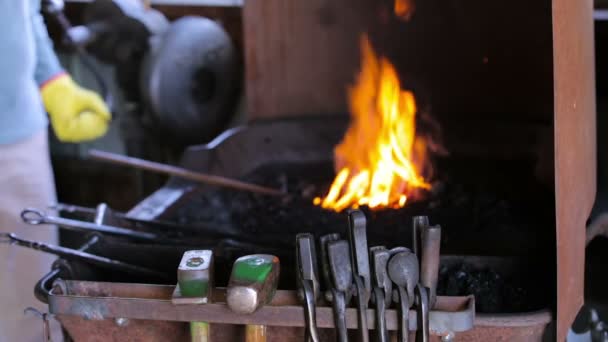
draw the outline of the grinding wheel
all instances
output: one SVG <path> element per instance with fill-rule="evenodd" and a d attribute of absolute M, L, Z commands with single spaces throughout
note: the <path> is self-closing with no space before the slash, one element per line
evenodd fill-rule
<path fill-rule="evenodd" d="M 239 70 L 234 47 L 226 31 L 215 21 L 200 17 L 184 17 L 175 21 L 164 34 L 153 37 L 150 43 L 150 50 L 145 59 L 140 79 L 140 89 L 147 111 L 151 113 L 162 133 L 170 136 L 174 141 L 184 144 L 195 144 L 207 142 L 221 132 L 229 119 L 236 100 Z"/>

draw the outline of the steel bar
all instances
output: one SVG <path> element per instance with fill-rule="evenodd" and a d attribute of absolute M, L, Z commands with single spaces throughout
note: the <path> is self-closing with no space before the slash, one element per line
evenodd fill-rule
<path fill-rule="evenodd" d="M 296 235 L 296 256 L 298 272 L 298 287 L 303 299 L 304 304 L 306 325 L 305 336 L 306 341 L 318 342 L 320 340 L 317 329 L 316 306 L 316 302 L 320 293 L 317 260 L 314 238 L 312 234 L 304 233 Z"/>
<path fill-rule="evenodd" d="M 377 342 L 388 342 L 389 340 L 388 332 L 386 328 L 386 322 L 385 315 L 386 307 L 390 306 L 392 299 L 392 282 L 388 274 L 387 266 L 390 256 L 390 252 L 383 246 L 378 246 L 370 248 L 370 254 L 373 290 L 373 294 L 375 299 L 376 311 L 376 319 L 377 325 L 376 330 Z"/>
<path fill-rule="evenodd" d="M 238 190 L 246 191 L 268 195 L 279 196 L 285 196 L 285 192 L 279 190 L 245 182 L 220 176 L 206 174 L 189 170 L 184 168 L 141 159 L 97 150 L 90 150 L 89 155 L 94 159 L 120 165 L 128 166 L 153 172 L 162 173 L 202 183 L 218 186 L 226 187 Z"/>
<path fill-rule="evenodd" d="M 376 328 L 375 326 L 377 342 L 388 342 L 389 338 L 388 331 L 386 327 L 386 304 L 385 300 L 387 296 L 385 294 L 381 288 L 375 287 L 373 289 L 373 294 L 375 299 L 376 309 L 375 308 L 376 316 Z"/>
<path fill-rule="evenodd" d="M 35 225 L 41 225 L 45 224 L 52 225 L 56 225 L 66 229 L 81 231 L 98 232 L 122 236 L 130 238 L 145 240 L 158 240 L 159 238 L 156 234 L 145 232 L 137 231 L 129 229 L 94 223 L 45 215 L 43 212 L 35 209 L 26 209 L 21 212 L 21 217 L 24 223 Z"/>
<path fill-rule="evenodd" d="M 136 284 L 88 282 L 84 281 L 65 281 L 68 294 L 60 294 L 53 291 L 49 299 L 50 314 L 58 314 L 75 315 L 92 319 L 123 317 L 133 319 L 141 319 L 175 321 L 206 321 L 210 323 L 243 324 L 252 324 L 274 326 L 305 327 L 305 310 L 298 302 L 296 291 L 278 290 L 272 302 L 249 315 L 243 315 L 232 312 L 225 303 L 219 302 L 225 295 L 225 290 L 221 288 L 214 289 L 213 302 L 205 305 L 186 305 L 176 306 L 171 303 L 171 296 L 175 286 Z M 435 335 L 442 335 L 451 332 L 458 333 L 472 329 L 475 319 L 475 305 L 473 296 L 466 297 L 438 297 L 436 308 L 430 311 L 429 323 L 430 331 Z M 318 328 L 335 328 L 332 308 L 327 306 L 317 306 L 316 311 Z M 394 331 L 398 329 L 398 311 L 389 308 L 386 312 L 386 323 L 388 330 Z M 345 313 L 347 329 L 357 329 L 357 308 L 347 308 Z M 416 310 L 409 310 L 409 331 L 415 331 L 417 326 Z M 375 324 L 374 319 L 375 315 L 374 310 L 368 309 L 366 313 L 371 327 Z M 550 314 L 539 314 L 539 319 L 550 321 Z"/>
<path fill-rule="evenodd" d="M 371 280 L 366 229 L 366 219 L 364 213 L 358 210 L 353 210 L 348 213 L 348 219 L 349 227 L 348 231 L 350 246 L 352 270 L 353 274 L 354 288 L 356 292 L 356 302 L 359 314 L 358 319 L 360 341 L 365 342 L 369 341 L 368 323 L 368 319 L 366 314 L 371 293 Z"/>
<path fill-rule="evenodd" d="M 349 245 L 347 241 L 343 240 L 330 241 L 325 246 L 331 283 L 332 303 L 334 311 L 334 323 L 336 327 L 337 341 L 344 342 L 348 341 L 348 335 L 345 318 L 346 305 L 350 299 L 349 293 L 352 287 L 353 281 Z"/>
<path fill-rule="evenodd" d="M 406 287 L 398 286 L 397 289 L 399 299 L 400 315 L 400 327 L 398 335 L 398 341 L 403 342 L 409 342 L 409 330 L 411 319 L 410 321 L 409 308 L 411 303 L 407 292 L 405 288 Z"/>
<path fill-rule="evenodd" d="M 133 218 L 122 212 L 111 210 L 111 216 L 120 221 L 125 221 L 125 223 L 148 230 L 159 230 L 168 235 L 167 238 L 169 238 L 177 233 L 199 234 L 204 232 L 205 236 L 211 238 L 217 238 L 221 239 L 226 238 L 244 239 L 246 237 L 240 232 L 236 232 L 233 226 L 223 224 L 215 223 L 211 225 L 203 222 L 198 222 L 194 225 L 183 224 L 162 220 L 152 220 Z M 82 215 L 88 217 L 95 218 L 98 214 L 98 209 L 69 204 L 57 203 L 49 207 L 59 212 Z M 100 206 L 105 204 L 103 202 Z"/>
<path fill-rule="evenodd" d="M 122 220 L 152 228 L 161 228 L 170 229 L 178 231 L 184 231 L 201 232 L 203 229 L 207 235 L 210 230 L 212 234 L 221 233 L 226 236 L 237 236 L 237 234 L 231 234 L 228 232 L 223 232 L 230 228 L 219 224 L 214 224 L 213 227 L 207 226 L 199 222 L 195 226 L 183 224 L 162 220 L 149 220 L 134 218 L 129 216 L 122 212 L 112 210 L 110 215 L 121 221 Z M 70 204 L 60 203 L 56 203 L 48 208 L 61 212 L 73 214 L 85 215 L 93 218 L 98 214 L 98 210 L 99 209 Z M 99 204 L 103 205 L 104 203 Z"/>
<path fill-rule="evenodd" d="M 427 289 L 419 284 L 416 286 L 415 293 L 415 297 L 417 301 L 418 305 L 417 312 L 418 323 L 418 327 L 416 337 L 416 342 L 429 342 L 430 335 L 429 322 L 429 299 Z"/>
<path fill-rule="evenodd" d="M 3 242 L 20 246 L 56 255 L 69 260 L 75 260 L 114 270 L 148 276 L 156 277 L 160 279 L 169 279 L 165 273 L 150 269 L 126 263 L 116 260 L 96 255 L 73 249 L 43 243 L 24 239 L 18 237 L 12 233 L 2 233 L 0 236 L 0 243 Z"/>
<path fill-rule="evenodd" d="M 420 283 L 429 289 L 428 295 L 430 308 L 432 308 L 436 299 L 436 291 L 438 280 L 440 260 L 441 227 L 437 225 L 422 230 L 421 235 L 422 248 L 421 252 L 420 269 Z"/>

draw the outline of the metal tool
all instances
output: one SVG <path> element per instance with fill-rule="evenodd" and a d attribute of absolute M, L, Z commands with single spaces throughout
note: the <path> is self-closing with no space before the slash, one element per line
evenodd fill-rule
<path fill-rule="evenodd" d="M 258 185 L 237 180 L 215 175 L 206 174 L 171 165 L 164 164 L 132 157 L 96 150 L 90 150 L 88 155 L 95 159 L 120 165 L 128 166 L 153 172 L 166 174 L 201 183 L 231 188 L 237 190 L 247 191 L 261 194 L 277 196 L 283 196 L 287 194 L 282 191 Z"/>
<path fill-rule="evenodd" d="M 392 301 L 392 282 L 388 275 L 387 267 L 390 256 L 390 252 L 383 246 L 370 247 L 371 269 L 373 292 L 374 296 L 373 296 L 376 307 L 376 330 L 378 342 L 388 342 L 389 339 L 388 332 L 386 325 L 385 313 L 386 309 Z"/>
<path fill-rule="evenodd" d="M 430 335 L 429 320 L 429 310 L 430 310 L 428 293 L 426 288 L 420 284 L 418 284 L 415 289 L 415 296 L 418 307 L 417 310 L 417 318 L 418 326 L 416 334 L 416 342 L 429 342 Z"/>
<path fill-rule="evenodd" d="M 112 221 L 124 221 L 146 228 L 167 230 L 177 232 L 199 233 L 204 230 L 206 236 L 208 235 L 222 237 L 242 237 L 242 233 L 232 232 L 230 227 L 220 224 L 206 225 L 202 222 L 199 222 L 195 225 L 182 224 L 174 222 L 162 220 L 148 220 L 133 218 L 122 212 L 114 210 L 109 207 L 105 203 L 101 203 L 95 208 L 86 207 L 72 204 L 57 203 L 48 207 L 60 213 L 64 213 L 80 215 L 94 218 L 94 222 L 98 224 L 106 224 L 108 218 L 112 218 Z M 100 215 L 105 219 L 99 220 Z"/>
<path fill-rule="evenodd" d="M 23 239 L 18 237 L 12 233 L 0 233 L 0 244 L 2 242 L 29 248 L 56 255 L 66 259 L 80 261 L 108 269 L 145 276 L 152 277 L 164 280 L 172 279 L 162 272 L 147 268 L 130 264 L 85 252 L 64 247 L 51 245 L 39 242 Z"/>
<path fill-rule="evenodd" d="M 88 219 L 93 219 L 95 224 L 103 224 L 108 227 L 108 222 L 115 226 L 125 224 L 129 226 L 134 226 L 148 231 L 159 232 L 162 236 L 159 242 L 166 243 L 176 239 L 180 239 L 179 243 L 188 243 L 182 237 L 195 234 L 200 235 L 203 231 L 206 242 L 212 239 L 233 239 L 241 241 L 248 241 L 252 239 L 249 236 L 231 225 L 216 223 L 210 224 L 203 222 L 198 222 L 194 225 L 184 224 L 162 220 L 149 220 L 134 218 L 122 212 L 116 211 L 108 207 L 105 203 L 101 203 L 95 208 L 85 207 L 71 204 L 57 203 L 48 207 L 60 213 L 65 213 L 82 216 Z M 268 242 L 269 246 L 273 242 Z"/>
<path fill-rule="evenodd" d="M 421 237 L 421 231 L 426 228 L 430 226 L 428 216 L 415 216 L 412 220 L 412 239 L 413 243 L 412 248 L 413 253 L 417 256 L 420 261 L 421 258 L 421 250 L 422 246 Z"/>
<path fill-rule="evenodd" d="M 422 246 L 420 265 L 420 283 L 428 289 L 429 308 L 434 308 L 436 301 L 436 292 L 438 280 L 440 260 L 441 228 L 439 225 L 434 225 L 422 230 L 421 238 Z"/>
<path fill-rule="evenodd" d="M 352 280 L 353 275 L 351 267 L 349 245 L 347 241 L 342 240 L 336 241 L 329 241 L 326 246 L 327 250 L 328 262 L 330 277 L 332 285 L 331 291 L 335 325 L 337 333 L 337 341 L 344 342 L 348 341 L 348 336 L 345 313 L 347 304 L 350 299 L 350 293 L 353 281 Z"/>
<path fill-rule="evenodd" d="M 390 278 L 397 287 L 398 296 L 400 307 L 400 329 L 399 334 L 400 341 L 405 342 L 409 340 L 409 308 L 413 305 L 414 291 L 419 279 L 419 267 L 417 257 L 411 251 L 407 250 L 396 254 L 392 256 L 388 263 L 388 273 Z"/>
<path fill-rule="evenodd" d="M 316 304 L 319 294 L 319 282 L 317 261 L 315 249 L 315 242 L 312 234 L 304 233 L 296 235 L 296 253 L 299 296 L 303 299 L 305 308 L 306 334 L 306 341 L 318 342 L 319 338 L 316 325 Z"/>
<path fill-rule="evenodd" d="M 227 289 L 227 305 L 234 312 L 244 314 L 250 314 L 271 301 L 276 291 L 278 283 L 280 268 L 280 264 L 277 256 L 265 254 L 256 254 L 238 258 L 234 263 Z M 251 342 L 262 342 L 266 341 L 266 325 L 246 325 L 246 341 Z"/>
<path fill-rule="evenodd" d="M 322 235 L 319 239 L 321 270 L 323 281 L 322 285 L 324 292 L 324 296 L 327 301 L 330 302 L 332 301 L 332 292 L 333 284 L 331 278 L 331 273 L 329 265 L 329 259 L 327 251 L 327 245 L 329 242 L 336 241 L 340 240 L 340 234 L 336 233 Z"/>
<path fill-rule="evenodd" d="M 160 238 L 155 234 L 146 232 L 142 232 L 129 229 L 94 223 L 45 215 L 45 213 L 36 209 L 29 208 L 21 211 L 21 217 L 24 223 L 32 225 L 41 225 L 45 224 L 52 225 L 56 225 L 66 229 L 79 231 L 98 232 L 121 236 L 135 239 L 146 240 L 157 240 Z"/>
<path fill-rule="evenodd" d="M 50 323 L 50 314 L 41 312 L 35 308 L 31 307 L 29 307 L 24 310 L 24 315 L 31 314 L 32 314 L 38 317 L 42 320 L 43 328 L 43 342 L 52 342 L 51 336 Z"/>
<path fill-rule="evenodd" d="M 371 283 L 369 261 L 366 230 L 366 218 L 362 211 L 358 210 L 352 210 L 348 212 L 349 228 L 349 238 L 353 278 L 355 286 L 358 315 L 358 324 L 361 341 L 365 342 L 369 341 L 367 318 L 367 309 L 371 291 Z"/>
<path fill-rule="evenodd" d="M 203 304 L 210 303 L 212 295 L 213 283 L 213 252 L 210 250 L 191 250 L 185 252 L 179 265 L 177 272 L 178 283 L 175 289 L 172 299 L 172 304 Z M 210 331 L 208 322 L 190 322 L 191 342 L 205 342 L 209 341 Z"/>
<path fill-rule="evenodd" d="M 40 279 L 36 284 L 34 288 L 34 294 L 37 299 L 43 303 L 48 304 L 48 298 L 52 289 L 52 285 L 55 280 L 59 278 L 68 279 L 73 279 L 73 270 L 70 264 L 67 260 L 59 258 L 52 263 L 51 270 Z M 92 234 L 85 243 L 79 247 L 78 251 L 86 251 L 100 241 L 100 236 L 97 234 Z"/>
<path fill-rule="evenodd" d="M 401 246 L 399 246 L 393 248 L 389 250 L 389 256 L 390 254 L 389 260 L 395 255 L 402 252 L 413 252 L 409 248 Z M 393 287 L 392 292 L 392 302 L 399 303 L 399 294 L 397 289 Z M 388 263 L 387 265 L 387 274 L 388 272 Z M 389 278 L 390 280 L 390 275 Z M 391 282 L 392 284 L 392 279 Z"/>

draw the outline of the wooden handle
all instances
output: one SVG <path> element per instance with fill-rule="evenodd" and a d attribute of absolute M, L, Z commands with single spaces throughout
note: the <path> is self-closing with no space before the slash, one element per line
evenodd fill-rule
<path fill-rule="evenodd" d="M 190 322 L 191 342 L 209 342 L 210 338 L 210 325 L 206 322 Z"/>
<path fill-rule="evenodd" d="M 122 155 L 96 150 L 90 150 L 89 155 L 94 159 L 120 165 L 123 165 L 158 173 L 166 174 L 198 182 L 213 185 L 268 195 L 279 196 L 283 196 L 287 194 L 279 190 L 224 177 L 206 174 L 189 170 L 179 167 L 174 166 Z"/>
<path fill-rule="evenodd" d="M 266 338 L 267 334 L 266 327 L 265 325 L 247 325 L 246 328 L 246 342 L 266 342 Z"/>

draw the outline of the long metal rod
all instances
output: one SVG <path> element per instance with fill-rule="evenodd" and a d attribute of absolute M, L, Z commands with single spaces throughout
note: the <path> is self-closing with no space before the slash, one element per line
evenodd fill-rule
<path fill-rule="evenodd" d="M 375 286 L 373 289 L 376 305 L 375 314 L 376 312 L 376 325 L 375 327 L 377 339 L 378 342 L 388 342 L 389 338 L 388 331 L 386 325 L 386 303 L 383 290 Z"/>
<path fill-rule="evenodd" d="M 279 196 L 285 196 L 284 192 L 279 190 L 228 178 L 220 176 L 206 174 L 189 170 L 179 167 L 117 154 L 96 150 L 90 150 L 89 155 L 94 159 L 120 165 L 128 166 L 153 172 L 162 173 L 202 183 L 230 188 L 238 190 L 246 191 L 268 195 Z"/>
<path fill-rule="evenodd" d="M 418 326 L 416 336 L 416 342 L 430 342 L 429 312 L 429 300 L 427 290 L 424 286 L 417 285 L 415 292 L 415 296 L 418 300 L 417 321 Z"/>
<path fill-rule="evenodd" d="M 346 307 L 345 294 L 332 288 L 332 303 L 334 314 L 334 323 L 336 330 L 336 340 L 340 342 L 348 342 L 348 333 L 345 314 L 346 312 Z"/>
<path fill-rule="evenodd" d="M 57 279 L 60 276 L 65 277 L 64 273 L 71 273 L 67 264 L 67 261 L 63 259 L 57 259 L 52 265 L 52 269 L 39 280 L 36 284 L 34 290 L 34 294 L 37 299 L 42 302 L 48 304 L 48 295 L 49 297 L 53 281 Z M 93 234 L 84 244 L 79 247 L 78 251 L 86 251 L 94 245 L 100 240 L 100 236 L 97 234 Z"/>
<path fill-rule="evenodd" d="M 243 234 L 239 232 L 231 232 L 232 227 L 228 225 L 215 223 L 209 224 L 202 222 L 197 222 L 196 225 L 189 225 L 161 220 L 146 220 L 129 217 L 123 212 L 112 210 L 111 215 L 120 220 L 128 221 L 131 223 L 142 225 L 151 229 L 169 229 L 175 232 L 190 232 L 199 233 L 204 232 L 206 236 L 221 237 L 243 238 Z M 86 215 L 94 218 L 97 213 L 97 209 L 88 207 L 62 203 L 57 203 L 50 206 L 49 208 L 60 213 L 65 213 Z"/>
<path fill-rule="evenodd" d="M 155 234 L 146 232 L 142 232 L 129 229 L 111 226 L 64 218 L 45 215 L 43 212 L 35 209 L 26 209 L 21 212 L 21 217 L 24 223 L 35 225 L 47 224 L 60 226 L 66 229 L 81 231 L 98 232 L 145 240 L 156 240 L 160 238 Z"/>
<path fill-rule="evenodd" d="M 73 249 L 43 243 L 24 239 L 18 237 L 12 233 L 0 233 L 0 242 L 8 243 L 56 255 L 69 260 L 74 260 L 81 261 L 101 267 L 125 272 L 138 274 L 146 276 L 150 276 L 168 280 L 169 278 L 165 273 L 150 269 L 126 263 L 112 259 Z"/>

